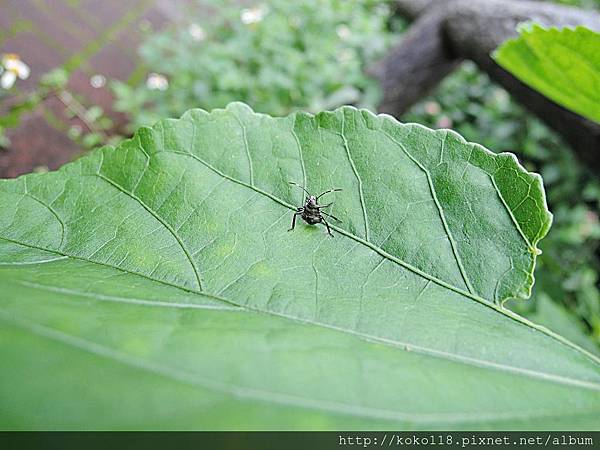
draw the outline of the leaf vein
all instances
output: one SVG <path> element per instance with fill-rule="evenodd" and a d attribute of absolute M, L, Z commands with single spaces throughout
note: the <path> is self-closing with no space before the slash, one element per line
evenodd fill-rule
<path fill-rule="evenodd" d="M 95 175 L 137 202 L 165 227 L 176 240 L 187 258 L 194 272 L 196 282 L 200 291 L 202 291 L 202 285 L 198 269 L 189 251 L 183 242 L 181 238 L 169 224 L 165 221 L 151 208 L 147 205 L 142 200 L 113 181 L 99 172 L 98 171 Z"/>
<path fill-rule="evenodd" d="M 232 115 L 241 128 L 245 150 L 248 160 L 249 170 L 250 184 L 254 184 L 253 164 L 251 155 L 247 138 L 247 134 L 246 127 L 236 114 L 232 114 Z M 194 121 L 194 128 L 196 127 L 196 123 Z"/>
<path fill-rule="evenodd" d="M 358 331 L 320 322 L 313 322 L 309 320 L 272 311 L 261 310 L 247 305 L 240 305 L 218 295 L 205 292 L 200 292 L 159 279 L 153 279 L 143 274 L 130 271 L 121 267 L 114 266 L 103 262 L 86 260 L 85 258 L 61 253 L 55 250 L 49 249 L 0 236 L 0 239 L 19 245 L 65 256 L 70 258 L 104 266 L 142 277 L 161 284 L 179 289 L 184 291 L 203 295 L 236 307 L 241 307 L 247 310 L 263 313 L 310 325 L 316 325 L 357 336 L 366 340 L 406 350 L 414 351 L 419 353 L 472 365 L 510 372 L 520 373 L 535 378 L 546 379 L 553 382 L 570 385 L 574 385 L 600 391 L 600 384 L 583 380 L 574 379 L 517 367 L 500 364 L 424 347 L 367 334 Z M 539 331 L 558 341 L 558 342 L 579 352 L 596 364 L 600 364 L 600 358 L 547 329 L 531 322 L 511 312 L 486 301 L 474 299 L 523 325 Z"/>
<path fill-rule="evenodd" d="M 443 209 L 439 201 L 431 175 L 430 171 L 422 164 L 398 141 L 386 132 L 382 131 L 384 135 L 385 135 L 393 142 L 425 173 L 428 183 L 431 195 L 433 199 L 439 214 L 445 232 L 451 247 L 453 255 L 462 278 L 469 292 L 473 294 L 475 291 L 466 272 L 455 241 L 444 214 Z"/>
<path fill-rule="evenodd" d="M 342 127 L 340 135 L 341 135 L 346 154 L 358 183 L 359 198 L 363 216 L 365 231 L 365 240 L 370 242 L 370 234 L 368 218 L 364 196 L 363 189 L 363 185 L 362 181 L 350 152 L 349 145 L 347 139 L 345 135 L 345 116 L 342 112 L 342 116 L 341 127 Z"/>
<path fill-rule="evenodd" d="M 296 120 L 296 114 L 292 117 L 294 117 L 291 131 L 294 138 L 297 144 L 301 166 L 303 181 L 303 186 L 308 189 L 307 182 L 307 178 L 302 147 L 298 136 L 295 130 Z"/>
<path fill-rule="evenodd" d="M 65 231 L 65 225 L 63 221 L 53 207 L 39 199 L 28 191 L 27 184 L 27 177 L 23 177 L 24 185 L 24 195 L 32 199 L 43 206 L 50 211 L 52 215 L 56 218 L 60 225 L 61 229 L 61 236 L 59 246 L 58 248 L 61 249 L 64 241 Z"/>
<path fill-rule="evenodd" d="M 163 377 L 172 381 L 183 383 L 199 388 L 222 393 L 240 398 L 252 399 L 264 402 L 330 412 L 354 416 L 387 420 L 426 423 L 446 422 L 451 423 L 478 423 L 479 421 L 504 420 L 556 417 L 555 413 L 549 414 L 545 411 L 524 412 L 514 411 L 503 413 L 491 412 L 459 413 L 455 412 L 443 413 L 425 413 L 405 412 L 386 409 L 304 397 L 227 383 L 200 376 L 192 372 L 170 367 L 125 353 L 110 347 L 27 320 L 10 316 L 0 312 L 0 320 L 35 335 L 52 340 L 102 358 L 109 359 L 129 367 Z M 590 415 L 597 415 L 597 410 L 579 411 L 571 416 Z M 564 417 L 564 412 L 558 417 Z"/>
<path fill-rule="evenodd" d="M 515 217 L 511 209 L 505 200 L 498 187 L 495 180 L 493 175 L 487 174 L 490 178 L 496 192 L 503 205 L 505 208 L 518 232 L 528 246 L 530 250 L 533 250 L 533 246 L 523 231 Z"/>

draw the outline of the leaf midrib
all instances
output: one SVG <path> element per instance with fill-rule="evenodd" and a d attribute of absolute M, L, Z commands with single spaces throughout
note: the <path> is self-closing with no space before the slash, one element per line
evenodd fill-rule
<path fill-rule="evenodd" d="M 521 368 L 514 366 L 502 365 L 489 361 L 472 358 L 384 338 L 323 323 L 239 304 L 232 300 L 208 292 L 200 291 L 174 284 L 115 266 L 67 254 L 62 252 L 24 243 L 0 236 L 0 238 L 13 243 L 84 261 L 109 267 L 192 293 L 203 295 L 228 304 L 248 310 L 272 315 L 306 324 L 319 326 L 353 335 L 369 341 L 373 341 L 405 351 L 413 351 L 427 355 L 476 366 L 516 373 L 559 383 L 578 386 L 595 390 L 600 390 L 600 384 Z M 385 258 L 402 266 L 427 279 L 466 297 L 470 298 L 522 324 L 544 333 L 564 344 L 582 353 L 597 364 L 596 357 L 562 337 L 517 315 L 511 311 L 502 309 L 480 297 L 462 290 L 432 276 L 386 252 L 373 244 L 337 226 L 331 225 L 337 232 L 368 247 Z M 180 154 L 194 159 L 224 178 L 250 189 L 269 198 L 291 210 L 295 210 L 294 206 L 275 196 L 259 188 L 227 175 L 192 153 L 172 150 L 155 152 L 155 153 Z M 122 192 L 126 195 L 131 194 L 123 188 Z M 105 177 L 101 177 L 106 183 Z M 138 200 L 130 196 L 134 200 Z"/>
<path fill-rule="evenodd" d="M 366 246 L 377 253 L 381 256 L 407 269 L 420 276 L 437 284 L 492 308 L 500 312 L 503 312 L 488 301 L 477 295 L 464 290 L 439 279 L 396 257 L 368 241 L 345 230 L 333 224 L 329 225 L 339 233 L 361 244 Z M 157 154 L 178 154 L 190 157 L 199 162 L 220 176 L 265 196 L 291 210 L 295 211 L 296 207 L 274 195 L 257 187 L 230 176 L 226 174 L 192 153 L 181 151 L 171 150 L 154 152 Z M 123 191 L 128 194 L 129 192 Z"/>
<path fill-rule="evenodd" d="M 529 321 L 513 312 L 496 305 L 484 299 L 476 294 L 465 291 L 433 276 L 390 254 L 379 247 L 335 225 L 331 224 L 329 226 L 339 233 L 369 248 L 385 258 L 409 270 L 418 275 L 443 287 L 451 290 L 465 297 L 467 297 L 512 319 L 523 325 L 527 326 L 545 334 L 565 345 L 582 353 L 596 364 L 600 364 L 600 358 L 583 349 L 559 335 L 546 328 Z M 245 187 L 253 190 L 267 197 L 291 210 L 295 211 L 296 208 L 292 205 L 272 194 L 257 187 L 237 179 L 226 174 L 202 159 L 192 153 L 181 151 L 169 150 L 155 152 L 155 153 L 178 154 L 190 157 L 199 162 L 220 176 Z M 318 322 L 308 322 L 325 326 L 327 325 Z M 257 310 L 262 312 L 274 314 L 270 311 Z M 302 321 L 302 319 L 296 319 Z"/>
<path fill-rule="evenodd" d="M 600 384 L 544 373 L 532 371 L 513 366 L 507 366 L 488 361 L 480 360 L 387 339 L 377 336 L 372 336 L 349 329 L 339 328 L 323 323 L 277 313 L 240 304 L 216 294 L 207 293 L 201 289 L 200 279 L 197 269 L 192 263 L 198 284 L 198 290 L 160 280 L 115 266 L 52 250 L 23 243 L 6 238 L 0 237 L 8 241 L 94 264 L 99 264 L 141 277 L 172 287 L 196 294 L 203 295 L 236 307 L 282 317 L 304 323 L 320 326 L 355 335 L 364 339 L 378 342 L 405 350 L 409 349 L 429 355 L 480 366 L 527 374 L 531 376 L 569 384 L 582 385 L 600 391 Z M 600 358 L 572 343 L 563 337 L 489 301 L 476 294 L 463 290 L 421 270 L 387 252 L 374 244 L 335 225 L 330 225 L 339 233 L 367 247 L 384 258 L 399 265 L 429 281 L 435 283 L 460 295 L 471 299 L 521 324 L 540 332 L 577 351 L 596 364 L 600 364 Z M 163 140 L 163 150 L 153 152 L 153 155 L 164 153 L 169 154 L 177 154 L 192 158 L 223 178 L 252 190 L 293 211 L 295 207 L 278 197 L 255 186 L 228 175 L 196 155 L 188 151 L 168 150 Z M 137 202 L 144 208 L 173 234 L 173 230 L 166 225 L 164 219 L 146 205 L 134 194 L 100 172 L 104 155 L 101 152 L 101 160 L 95 175 L 133 200 Z M 148 160 L 151 156 L 140 146 Z M 186 251 L 181 239 L 178 239 L 180 246 Z M 395 144 L 399 143 L 386 133 L 385 133 Z M 299 144 L 299 151 L 302 158 L 302 148 Z M 196 127 L 193 122 L 194 134 Z M 304 167 L 303 163 L 303 176 L 305 176 Z"/>

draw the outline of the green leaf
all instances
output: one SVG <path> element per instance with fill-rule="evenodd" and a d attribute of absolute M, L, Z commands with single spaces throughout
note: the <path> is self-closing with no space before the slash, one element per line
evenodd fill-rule
<path fill-rule="evenodd" d="M 568 28 L 559 29 L 555 28 L 546 29 L 536 24 L 524 24 L 519 27 L 520 36 L 503 43 L 492 56 L 503 67 L 525 83 L 561 105 L 589 119 L 600 123 L 600 50 L 600 34 L 581 26 L 572 29 Z"/>
<path fill-rule="evenodd" d="M 165 120 L 113 148 L 103 148 L 55 172 L 0 181 L 0 317 L 1 397 L 0 422 L 4 428 L 131 429 L 258 429 L 597 428 L 600 405 L 600 364 L 597 358 L 556 335 L 499 306 L 509 297 L 527 298 L 532 287 L 537 242 L 546 234 L 551 222 L 540 177 L 525 171 L 511 154 L 496 155 L 448 130 L 433 130 L 347 107 L 313 116 L 301 112 L 281 119 L 254 113 L 243 104 L 232 104 L 225 110 L 192 110 L 178 120 Z M 303 202 L 303 192 L 288 181 L 303 183 L 315 194 L 333 187 L 344 188 L 321 200 L 334 202 L 329 211 L 342 220 L 330 238 L 322 228 L 299 223 L 288 233 L 294 208 Z"/>
<path fill-rule="evenodd" d="M 536 311 L 528 316 L 537 323 L 542 324 L 551 329 L 557 331 L 562 335 L 583 348 L 597 355 L 600 354 L 598 347 L 592 338 L 583 331 L 581 324 L 573 313 L 565 309 L 559 302 L 554 300 L 542 291 L 536 298 Z"/>

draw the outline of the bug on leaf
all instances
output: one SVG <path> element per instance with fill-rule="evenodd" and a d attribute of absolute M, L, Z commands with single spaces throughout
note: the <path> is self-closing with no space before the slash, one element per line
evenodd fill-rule
<path fill-rule="evenodd" d="M 307 195 L 304 205 L 297 208 L 293 216 L 291 228 L 287 231 L 292 231 L 295 227 L 296 218 L 299 216 L 308 224 L 313 225 L 320 223 L 325 224 L 328 234 L 333 237 L 330 227 L 324 216 L 328 217 L 340 223 L 340 220 L 334 216 L 321 210 L 332 205 L 332 203 L 321 205 L 318 204 L 318 199 L 324 195 L 333 192 L 343 190 L 338 188 L 330 189 L 316 196 L 311 195 L 304 187 L 294 182 L 289 183 L 300 187 Z"/>

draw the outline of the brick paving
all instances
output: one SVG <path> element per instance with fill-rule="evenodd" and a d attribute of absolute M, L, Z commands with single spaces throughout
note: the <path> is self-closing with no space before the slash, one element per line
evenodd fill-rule
<path fill-rule="evenodd" d="M 31 76 L 26 80 L 18 80 L 16 91 L 0 103 L 0 115 L 7 111 L 9 106 L 35 89 L 41 76 L 50 70 L 62 66 L 69 72 L 69 80 L 66 89 L 86 106 L 99 105 L 118 127 L 124 125 L 125 117 L 111 110 L 112 98 L 107 87 L 95 88 L 90 85 L 90 76 L 100 73 L 106 77 L 126 81 L 140 64 L 136 56 L 136 50 L 141 38 L 142 24 L 151 24 L 154 29 L 159 29 L 175 19 L 173 11 L 183 6 L 182 2 L 161 0 L 3 0 L 0 17 L 0 53 L 18 53 L 31 68 Z M 61 102 L 55 97 L 51 96 L 39 104 L 34 110 L 23 115 L 19 126 L 6 132 L 12 143 L 8 149 L 0 149 L 0 178 L 12 178 L 41 167 L 55 169 L 82 153 L 83 149 L 67 136 L 67 130 L 79 120 L 70 118 Z"/>

